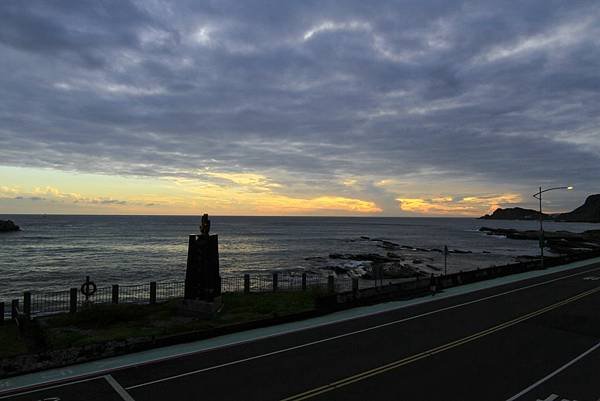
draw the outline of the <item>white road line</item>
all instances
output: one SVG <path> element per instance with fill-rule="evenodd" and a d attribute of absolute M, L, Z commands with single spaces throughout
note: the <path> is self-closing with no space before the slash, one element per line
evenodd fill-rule
<path fill-rule="evenodd" d="M 517 394 L 506 400 L 507 401 L 513 401 L 519 398 L 541 384 L 545 382 L 556 375 L 569 367 L 578 361 L 594 351 L 600 347 L 600 342 L 564 365 L 560 367 L 548 375 L 523 390 Z"/>
<path fill-rule="evenodd" d="M 110 375 L 105 375 L 104 377 L 109 384 L 119 395 L 124 401 L 135 401 L 123 387 L 109 374 Z"/>
<path fill-rule="evenodd" d="M 77 381 L 54 385 L 50 387 L 42 387 L 34 389 L 27 391 L 16 393 L 10 395 L 0 396 L 0 400 L 15 397 L 20 397 L 20 396 L 38 392 L 62 387 L 71 385 L 85 382 L 99 380 L 103 378 L 97 376 L 95 377 L 79 380 Z"/>
<path fill-rule="evenodd" d="M 549 396 L 544 400 L 537 400 L 540 401 L 554 401 L 559 398 L 559 395 L 553 394 L 552 394 Z"/>
<path fill-rule="evenodd" d="M 125 388 L 128 390 L 172 380 L 213 370 L 271 356 L 327 342 L 354 335 L 413 320 L 450 310 L 481 302 L 523 290 L 566 278 L 562 277 L 544 282 L 511 290 L 459 304 L 446 307 L 420 314 L 373 326 L 358 330 L 322 339 L 278 350 L 237 360 L 192 371 L 130 386 Z"/>
<path fill-rule="evenodd" d="M 118 370 L 134 367 L 143 366 L 155 363 L 229 347 L 236 346 L 306 330 L 310 330 L 316 328 L 345 322 L 370 316 L 374 316 L 425 303 L 416 301 L 415 302 L 403 305 L 397 308 L 380 311 L 366 315 L 362 315 L 339 319 L 304 327 L 288 330 L 244 340 L 232 342 L 224 345 L 219 345 L 204 349 L 173 354 L 168 356 L 149 359 L 143 362 L 135 362 L 112 368 L 102 369 L 84 374 L 71 376 L 68 380 L 75 379 L 66 383 L 57 384 L 46 387 L 41 387 L 47 384 L 57 383 L 56 379 L 38 382 L 34 386 L 30 385 L 19 387 L 15 387 L 9 390 L 12 394 L 8 396 L 0 396 L 0 400 L 17 395 L 27 394 L 45 389 L 50 389 L 97 379 L 102 377 L 100 375 Z M 447 310 L 491 299 L 512 293 L 544 285 L 558 281 L 600 270 L 600 268 L 596 268 L 563 276 L 538 283 L 529 285 L 453 306 L 444 308 L 404 319 L 402 321 L 410 320 Z M 463 293 L 453 294 L 446 298 L 437 298 L 440 299 L 445 299 L 467 294 L 478 291 L 492 289 L 495 287 L 490 287 Z M 375 326 L 372 329 L 398 323 L 398 321 Z M 500 285 L 511 284 L 530 279 L 529 278 L 501 284 Z M 312 345 L 324 341 L 316 341 L 316 342 L 298 346 L 299 347 Z M 588 265 L 578 266 L 585 267 L 597 263 L 593 262 Z M 431 299 L 428 297 L 428 302 L 435 301 L 435 298 Z M 366 331 L 371 330 L 368 328 L 356 332 Z M 19 388 L 23 388 L 24 392 L 18 392 Z M 27 388 L 36 387 L 28 392 Z M 6 391 L 0 390 L 0 394 Z M 338 337 L 343 337 L 347 335 L 341 335 Z M 134 387 L 126 387 L 129 389 Z"/>

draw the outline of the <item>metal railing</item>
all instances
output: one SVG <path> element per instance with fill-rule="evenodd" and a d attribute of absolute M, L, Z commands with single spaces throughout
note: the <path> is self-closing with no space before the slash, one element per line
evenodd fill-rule
<path fill-rule="evenodd" d="M 76 288 L 64 291 L 45 293 L 24 292 L 22 298 L 0 303 L 0 325 L 7 318 L 16 318 L 17 310 L 30 317 L 69 312 L 74 312 L 86 302 L 96 304 L 139 303 L 156 303 L 184 297 L 184 281 L 167 281 L 134 285 L 98 287 L 94 294 L 87 298 Z M 286 272 L 268 274 L 245 274 L 241 276 L 228 275 L 221 278 L 221 288 L 223 293 L 239 293 L 285 291 L 298 291 L 319 288 L 331 293 L 340 293 L 384 285 L 401 283 L 401 287 L 408 291 L 428 287 L 430 278 L 426 277 L 391 280 L 357 280 L 346 276 L 338 277 L 307 273 Z M 446 275 L 439 275 L 439 285 L 444 288 L 527 271 L 539 269 L 538 262 L 532 261 L 458 272 Z M 548 261 L 548 266 L 562 264 L 600 255 L 600 253 L 589 253 L 558 258 Z"/>
<path fill-rule="evenodd" d="M 94 293 L 86 296 L 77 287 L 69 290 L 47 293 L 25 291 L 21 300 L 14 300 L 8 303 L 0 302 L 0 324 L 3 318 L 12 318 L 12 304 L 18 301 L 24 314 L 31 317 L 61 313 L 74 312 L 87 304 L 137 304 L 165 302 L 172 299 L 182 298 L 184 295 L 185 281 L 167 281 L 165 282 L 153 282 L 136 285 L 117 285 L 97 287 Z M 285 291 L 298 291 L 319 288 L 334 292 L 347 291 L 352 288 L 352 279 L 348 277 L 335 277 L 316 274 L 279 272 L 281 273 L 235 276 L 225 276 L 221 278 L 221 293 L 239 293 Z M 367 281 L 362 287 L 370 286 Z"/>

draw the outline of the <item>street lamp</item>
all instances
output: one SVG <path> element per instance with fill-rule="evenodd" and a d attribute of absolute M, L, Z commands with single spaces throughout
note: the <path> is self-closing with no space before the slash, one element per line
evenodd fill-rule
<path fill-rule="evenodd" d="M 566 190 L 573 190 L 572 186 L 555 187 L 542 190 L 541 185 L 538 192 L 532 196 L 539 200 L 539 210 L 540 232 L 539 245 L 540 249 L 541 265 L 541 269 L 544 269 L 544 237 L 543 224 L 542 201 L 542 194 L 549 191 L 565 189 Z"/>

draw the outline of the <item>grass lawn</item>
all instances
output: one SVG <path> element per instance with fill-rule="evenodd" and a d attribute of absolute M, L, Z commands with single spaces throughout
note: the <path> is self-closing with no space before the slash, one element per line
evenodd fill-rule
<path fill-rule="evenodd" d="M 6 321 L 0 328 L 0 358 L 5 358 L 17 355 L 26 353 L 28 349 L 26 344 L 24 340 L 19 336 L 18 330 L 16 326 L 13 322 Z"/>
<path fill-rule="evenodd" d="M 177 315 L 178 300 L 156 305 L 96 305 L 72 315 L 66 314 L 46 318 L 39 320 L 50 348 L 57 349 L 94 343 L 111 340 L 121 340 L 137 337 L 149 337 L 204 330 L 280 316 L 289 315 L 314 309 L 316 300 L 323 293 L 318 291 L 300 292 L 256 293 L 247 294 L 231 293 L 223 294 L 223 307 L 215 318 L 208 320 L 203 320 Z"/>

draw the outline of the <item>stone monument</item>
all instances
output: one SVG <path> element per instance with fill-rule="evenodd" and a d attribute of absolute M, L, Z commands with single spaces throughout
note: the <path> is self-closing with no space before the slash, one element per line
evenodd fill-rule
<path fill-rule="evenodd" d="M 200 235 L 196 234 L 190 234 L 189 239 L 183 308 L 183 312 L 200 316 L 205 316 L 214 314 L 221 307 L 221 281 L 219 269 L 218 236 L 209 234 L 210 228 L 210 221 L 207 214 L 204 214 L 201 221 L 200 230 Z"/>

